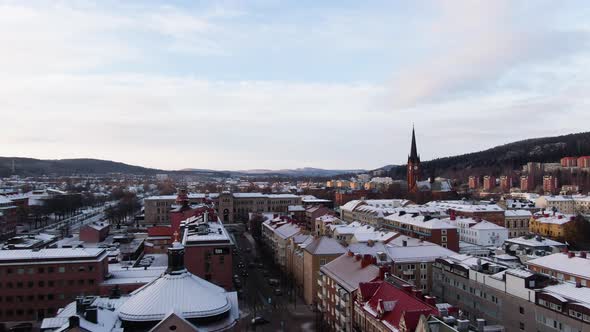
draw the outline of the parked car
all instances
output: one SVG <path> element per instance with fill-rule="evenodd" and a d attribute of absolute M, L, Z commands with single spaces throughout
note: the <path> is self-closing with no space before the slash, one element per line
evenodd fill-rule
<path fill-rule="evenodd" d="M 274 292 L 274 295 L 279 296 L 281 296 L 283 293 L 281 288 L 275 288 L 273 292 Z"/>
<path fill-rule="evenodd" d="M 271 278 L 268 279 L 268 284 L 272 286 L 278 286 L 280 283 L 281 282 L 277 279 Z"/>
<path fill-rule="evenodd" d="M 269 321 L 263 317 L 259 316 L 252 318 L 251 323 L 253 325 L 260 325 L 269 323 Z"/>

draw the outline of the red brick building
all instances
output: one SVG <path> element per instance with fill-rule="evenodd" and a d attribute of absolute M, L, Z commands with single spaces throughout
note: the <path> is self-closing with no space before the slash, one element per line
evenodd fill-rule
<path fill-rule="evenodd" d="M 107 253 L 105 249 L 93 248 L 69 248 L 65 249 L 17 250 L 0 250 L 0 321 L 31 321 L 38 320 L 55 315 L 58 309 L 73 301 L 77 296 L 87 294 L 99 294 L 99 285 L 105 278 L 108 273 Z"/>
<path fill-rule="evenodd" d="M 492 191 L 496 186 L 496 178 L 493 176 L 485 175 L 483 181 L 483 189 L 486 191 Z"/>
<path fill-rule="evenodd" d="M 562 167 L 575 167 L 579 165 L 577 163 L 578 159 L 579 158 L 574 157 L 563 157 L 565 158 L 561 158 L 560 163 Z"/>
<path fill-rule="evenodd" d="M 365 198 L 369 198 L 370 192 L 366 190 L 339 190 L 337 191 L 336 191 L 334 195 L 335 195 L 334 201 L 336 206 L 341 206 L 352 200 L 357 200 Z"/>
<path fill-rule="evenodd" d="M 201 215 L 189 218 L 181 223 L 181 241 L 185 248 L 185 264 L 187 269 L 192 273 L 223 288 L 228 289 L 232 288 L 233 267 L 232 262 L 232 250 L 234 245 L 225 228 L 215 213 L 206 212 Z"/>
<path fill-rule="evenodd" d="M 17 207 L 13 201 L 3 196 L 0 196 L 0 240 L 7 239 L 16 235 L 17 209 Z"/>
<path fill-rule="evenodd" d="M 110 224 L 103 222 L 96 222 L 91 224 L 86 225 L 80 228 L 80 232 L 79 237 L 81 241 L 92 243 L 96 243 L 104 241 L 108 237 L 110 229 Z"/>
<path fill-rule="evenodd" d="M 505 175 L 500 177 L 500 187 L 503 192 L 509 192 L 512 187 L 513 183 L 512 182 L 512 177 L 510 176 L 505 176 Z"/>
<path fill-rule="evenodd" d="M 545 175 L 543 178 L 543 191 L 546 193 L 553 194 L 557 194 L 559 186 L 558 185 L 558 178 L 552 175 Z"/>
<path fill-rule="evenodd" d="M 474 190 L 479 188 L 480 186 L 480 178 L 477 176 L 469 176 L 468 183 L 469 189 L 470 189 Z"/>
<path fill-rule="evenodd" d="M 578 158 L 577 163 L 578 167 L 583 168 L 590 168 L 590 156 L 583 156 Z"/>
<path fill-rule="evenodd" d="M 534 182 L 532 177 L 530 176 L 524 175 L 520 177 L 520 187 L 521 191 L 529 191 L 534 189 Z"/>
<path fill-rule="evenodd" d="M 459 253 L 459 237 L 457 227 L 443 220 L 425 215 L 420 215 L 416 213 L 408 213 L 401 211 L 384 218 L 382 226 L 405 235 L 431 242 Z"/>

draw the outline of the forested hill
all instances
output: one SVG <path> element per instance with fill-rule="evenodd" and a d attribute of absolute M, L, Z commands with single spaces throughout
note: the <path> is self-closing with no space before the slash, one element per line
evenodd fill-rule
<path fill-rule="evenodd" d="M 117 173 L 136 174 L 141 175 L 146 174 L 155 174 L 163 171 L 156 169 L 141 167 L 113 161 L 93 159 L 72 159 L 50 160 L 44 160 L 29 158 L 22 158 L 0 157 L 0 177 L 10 176 L 12 173 L 12 164 L 14 160 L 15 174 L 22 176 L 59 175 L 67 176 L 74 174 L 98 174 Z"/>
<path fill-rule="evenodd" d="M 562 157 L 590 155 L 590 132 L 585 132 L 560 136 L 528 139 L 499 146 L 482 151 L 455 156 L 440 158 L 422 162 L 424 171 L 423 178 L 431 175 L 453 177 L 460 174 L 471 173 L 476 174 L 481 171 L 489 174 L 496 175 L 511 169 L 515 170 L 530 161 L 547 163 L 552 162 L 558 162 Z M 405 166 L 392 167 L 389 173 L 394 177 L 405 176 Z"/>

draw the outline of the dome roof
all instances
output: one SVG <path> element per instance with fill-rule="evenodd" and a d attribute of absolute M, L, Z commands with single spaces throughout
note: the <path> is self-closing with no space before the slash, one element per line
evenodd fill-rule
<path fill-rule="evenodd" d="M 228 312 L 231 308 L 231 303 L 224 289 L 194 275 L 185 270 L 180 273 L 167 273 L 132 293 L 130 298 L 119 309 L 119 316 L 122 321 L 156 321 L 164 319 L 171 311 L 185 319 L 211 317 Z"/>

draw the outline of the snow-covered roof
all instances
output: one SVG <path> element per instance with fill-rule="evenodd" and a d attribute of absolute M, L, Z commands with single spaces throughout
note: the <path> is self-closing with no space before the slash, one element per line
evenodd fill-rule
<path fill-rule="evenodd" d="M 106 250 L 101 248 L 46 248 L 48 249 L 32 250 L 27 249 L 19 250 L 0 250 L 0 263 L 5 262 L 32 260 L 47 260 L 66 259 L 64 260 L 73 259 L 83 260 L 90 259 L 97 259 L 103 256 L 103 253 L 106 257 Z"/>
<path fill-rule="evenodd" d="M 507 210 L 504 212 L 506 218 L 515 217 L 531 217 L 532 215 L 532 213 L 530 211 L 526 210 L 518 209 L 520 210 Z"/>
<path fill-rule="evenodd" d="M 452 225 L 448 222 L 444 220 L 437 218 L 428 217 L 423 215 L 419 215 L 415 216 L 412 214 L 406 213 L 402 214 L 398 213 L 390 215 L 383 219 L 403 224 L 416 226 L 421 228 L 432 229 L 456 229 L 456 226 Z"/>
<path fill-rule="evenodd" d="M 373 280 L 379 276 L 379 268 L 373 264 L 368 265 L 363 268 L 360 261 L 357 261 L 355 257 L 344 253 L 343 255 L 326 264 L 320 268 L 321 271 L 336 282 L 347 291 L 350 292 L 356 290 L 361 282 L 368 282 Z"/>
<path fill-rule="evenodd" d="M 275 229 L 274 230 L 275 234 L 279 237 L 283 239 L 287 239 L 301 232 L 301 228 L 298 225 L 290 223 L 287 223 Z"/>
<path fill-rule="evenodd" d="M 288 207 L 288 211 L 291 212 L 304 212 L 306 208 L 301 205 L 291 205 L 289 206 Z"/>
<path fill-rule="evenodd" d="M 471 226 L 470 228 L 476 230 L 506 230 L 506 228 L 485 220 L 483 220 Z"/>
<path fill-rule="evenodd" d="M 542 289 L 543 291 L 548 293 L 557 295 L 575 302 L 581 303 L 586 305 L 590 305 L 590 288 L 586 287 L 577 288 L 574 284 L 568 283 L 560 283 L 560 284 L 548 286 Z"/>
<path fill-rule="evenodd" d="M 505 242 L 532 247 L 558 246 L 566 246 L 566 244 L 553 240 L 546 238 L 540 238 L 534 237 L 530 238 L 522 237 L 515 238 L 511 238 L 506 240 Z"/>
<path fill-rule="evenodd" d="M 185 319 L 215 316 L 228 312 L 231 308 L 231 303 L 224 289 L 186 271 L 180 274 L 165 274 L 161 277 L 133 292 L 130 297 L 119 309 L 119 316 L 122 320 L 131 321 L 158 321 L 164 319 L 170 311 L 178 312 Z"/>
<path fill-rule="evenodd" d="M 543 214 L 539 213 L 534 215 L 534 219 L 538 222 L 542 223 L 553 224 L 562 225 L 571 221 L 575 216 L 573 215 L 558 213 L 552 214 L 554 213 L 547 214 Z"/>
<path fill-rule="evenodd" d="M 569 257 L 567 253 L 557 253 L 541 257 L 527 261 L 526 264 L 533 265 L 552 270 L 564 272 L 573 275 L 585 278 L 590 278 L 590 259 L 579 257 L 580 256 Z"/>
<path fill-rule="evenodd" d="M 305 247 L 306 251 L 314 255 L 328 255 L 341 254 L 346 252 L 346 249 L 336 240 L 332 238 L 326 237 L 319 237 L 311 242 L 310 244 Z"/>
<path fill-rule="evenodd" d="M 435 259 L 452 256 L 457 254 L 456 252 L 435 244 L 430 245 L 412 246 L 397 246 L 387 245 L 387 252 L 388 254 L 394 262 L 433 262 Z"/>

